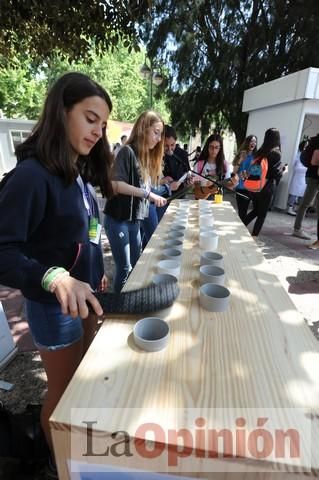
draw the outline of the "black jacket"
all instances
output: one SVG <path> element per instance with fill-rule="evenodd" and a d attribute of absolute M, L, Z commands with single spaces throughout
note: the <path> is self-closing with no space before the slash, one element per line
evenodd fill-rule
<path fill-rule="evenodd" d="M 93 244 L 89 240 L 88 213 L 84 205 L 82 193 L 78 184 L 75 180 L 70 186 L 66 186 L 62 178 L 52 174 L 35 159 L 31 158 L 20 162 L 0 192 L 0 283 L 7 286 L 20 289 L 26 298 L 40 302 L 47 303 L 56 302 L 56 296 L 45 291 L 41 286 L 41 281 L 44 274 L 48 269 L 54 266 L 65 267 L 73 277 L 89 283 L 94 290 L 98 287 L 104 272 L 103 260 L 101 246 Z M 92 196 L 92 203 L 94 210 L 94 215 L 98 217 L 98 207 Z"/>
<path fill-rule="evenodd" d="M 174 151 L 173 155 L 169 155 L 165 154 L 164 159 L 163 173 L 164 177 L 168 176 L 172 177 L 175 182 L 184 175 L 183 174 L 190 170 L 190 167 L 188 159 L 188 155 L 186 151 L 177 146 Z"/>
<path fill-rule="evenodd" d="M 104 213 L 119 221 L 127 221 L 144 220 L 144 213 L 148 209 L 144 206 L 149 201 L 138 197 L 121 194 L 118 194 L 106 202 Z M 138 163 L 135 152 L 131 146 L 125 145 L 118 152 L 115 162 L 112 180 L 122 181 L 138 188 L 142 187 L 142 181 Z"/>
<path fill-rule="evenodd" d="M 271 152 L 267 155 L 268 165 L 268 169 L 266 177 L 269 181 L 268 182 L 268 186 L 275 182 L 276 186 L 279 183 L 283 173 L 283 166 L 281 160 L 281 153 L 279 149 L 274 149 L 270 151 Z"/>

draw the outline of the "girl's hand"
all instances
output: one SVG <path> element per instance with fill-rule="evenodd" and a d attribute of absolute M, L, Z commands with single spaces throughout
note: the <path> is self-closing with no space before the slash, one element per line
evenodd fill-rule
<path fill-rule="evenodd" d="M 173 178 L 171 176 L 168 176 L 161 178 L 159 183 L 162 185 L 167 184 L 171 184 L 169 183 L 173 182 Z"/>
<path fill-rule="evenodd" d="M 167 201 L 166 199 L 152 192 L 150 192 L 149 197 L 148 196 L 149 201 L 153 203 L 158 207 L 160 207 L 166 205 Z"/>
<path fill-rule="evenodd" d="M 235 175 L 231 176 L 230 181 L 231 184 L 234 188 L 239 182 L 239 177 L 236 173 Z"/>
<path fill-rule="evenodd" d="M 70 276 L 66 276 L 59 281 L 54 292 L 62 308 L 62 314 L 69 315 L 74 318 L 78 317 L 85 318 L 89 315 L 89 310 L 86 302 L 90 303 L 95 313 L 100 316 L 104 313 L 98 301 L 92 292 L 92 290 L 89 284 L 78 280 Z"/>
<path fill-rule="evenodd" d="M 180 182 L 174 181 L 170 184 L 170 188 L 172 191 L 176 191 L 179 187 L 181 184 Z"/>
<path fill-rule="evenodd" d="M 190 174 L 187 176 L 186 183 L 185 181 L 186 185 L 194 185 L 195 181 L 195 179 L 194 175 Z"/>
<path fill-rule="evenodd" d="M 249 176 L 248 172 L 246 170 L 242 170 L 244 171 L 240 172 L 239 176 L 242 180 L 246 180 Z"/>
<path fill-rule="evenodd" d="M 103 275 L 100 285 L 98 289 L 99 292 L 103 292 L 106 291 L 108 284 L 108 280 L 106 276 L 104 275 Z"/>

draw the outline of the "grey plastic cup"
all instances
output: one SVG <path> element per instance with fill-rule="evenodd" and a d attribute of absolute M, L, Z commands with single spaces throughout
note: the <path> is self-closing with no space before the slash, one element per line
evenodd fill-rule
<path fill-rule="evenodd" d="M 135 325 L 133 331 L 134 340 L 136 345 L 143 350 L 151 352 L 155 352 L 161 350 L 167 346 L 169 339 L 169 325 L 163 320 L 157 317 L 147 317 L 138 321 Z"/>
<path fill-rule="evenodd" d="M 199 297 L 200 305 L 206 310 L 213 312 L 223 312 L 228 308 L 230 296 L 230 291 L 226 287 L 219 285 L 211 283 L 206 283 L 201 286 L 199 290 Z"/>
<path fill-rule="evenodd" d="M 186 229 L 185 225 L 183 225 L 180 223 L 176 223 L 174 222 L 171 226 L 171 230 L 175 230 L 184 232 L 185 228 Z"/>
<path fill-rule="evenodd" d="M 172 230 L 168 233 L 168 237 L 171 238 L 178 239 L 182 240 L 184 238 L 184 234 L 183 231 L 179 230 Z"/>
<path fill-rule="evenodd" d="M 220 267 L 213 265 L 204 265 L 200 267 L 200 285 L 202 285 L 206 283 L 212 283 L 220 285 L 224 285 L 225 277 L 225 270 Z"/>
<path fill-rule="evenodd" d="M 223 256 L 219 253 L 211 251 L 205 251 L 201 254 L 200 261 L 200 265 L 217 265 L 215 266 L 223 267 L 224 263 Z"/>
<path fill-rule="evenodd" d="M 183 217 L 187 218 L 188 216 L 188 210 L 184 209 L 179 209 L 178 211 L 177 209 L 176 216 L 178 218 L 183 218 Z"/>
<path fill-rule="evenodd" d="M 178 278 L 171 274 L 157 274 L 153 276 L 152 280 L 153 284 L 158 285 L 165 283 L 169 283 L 176 282 L 177 284 Z"/>
<path fill-rule="evenodd" d="M 179 217 L 178 219 L 177 217 L 171 225 L 171 228 L 176 229 L 185 230 L 187 225 L 188 219 L 188 217 Z"/>
<path fill-rule="evenodd" d="M 166 239 L 164 246 L 167 248 L 172 248 L 177 249 L 181 251 L 183 250 L 183 241 L 178 239 L 171 238 L 167 240 Z"/>
<path fill-rule="evenodd" d="M 163 250 L 162 255 L 164 259 L 170 259 L 174 260 L 181 261 L 181 252 L 179 249 L 171 248 L 167 248 Z"/>

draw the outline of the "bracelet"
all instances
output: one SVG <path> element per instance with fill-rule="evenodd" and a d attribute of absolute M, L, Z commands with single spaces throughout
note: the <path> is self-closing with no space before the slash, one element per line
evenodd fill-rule
<path fill-rule="evenodd" d="M 151 192 L 151 189 L 149 188 L 142 188 L 143 196 L 144 199 L 148 199 Z"/>
<path fill-rule="evenodd" d="M 44 275 L 41 282 L 41 285 L 43 289 L 49 292 L 50 290 L 50 286 L 51 282 L 55 279 L 56 276 L 62 273 L 66 272 L 66 270 L 62 267 L 58 267 L 54 266 L 56 267 L 51 267 Z"/>
<path fill-rule="evenodd" d="M 51 293 L 55 293 L 54 292 L 61 280 L 67 276 L 71 276 L 70 275 L 68 271 L 64 271 L 56 275 L 56 276 L 51 282 L 49 285 L 49 290 Z"/>

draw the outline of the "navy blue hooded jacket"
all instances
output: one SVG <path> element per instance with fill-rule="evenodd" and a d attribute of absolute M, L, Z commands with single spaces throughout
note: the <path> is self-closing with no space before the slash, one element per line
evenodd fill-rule
<path fill-rule="evenodd" d="M 63 267 L 70 271 L 70 275 L 78 279 L 89 283 L 94 290 L 98 287 L 102 278 L 104 271 L 101 246 L 90 243 L 88 233 L 88 213 L 85 207 L 81 190 L 76 180 L 68 187 L 62 178 L 51 173 L 34 158 L 21 161 L 0 192 L 0 283 L 7 286 L 20 289 L 26 298 L 40 302 L 49 303 L 57 301 L 55 295 L 47 292 L 41 286 L 41 281 L 44 274 L 51 266 Z M 94 213 L 98 217 L 98 207 L 93 199 Z"/>

